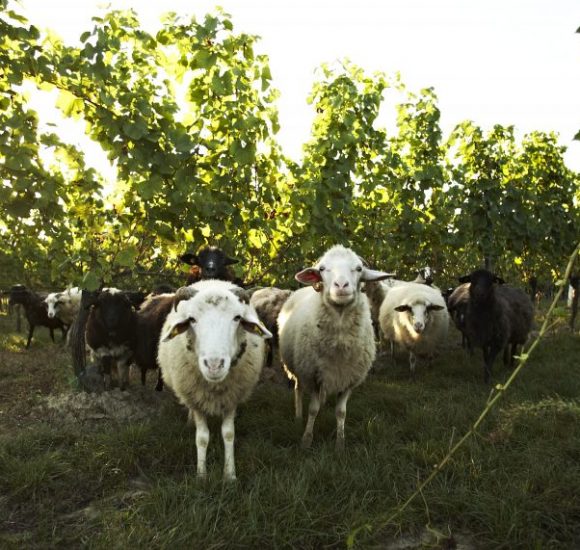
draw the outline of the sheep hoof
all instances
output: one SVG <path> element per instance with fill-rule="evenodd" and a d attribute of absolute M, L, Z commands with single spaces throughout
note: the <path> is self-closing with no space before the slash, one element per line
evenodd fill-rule
<path fill-rule="evenodd" d="M 224 473 L 224 475 L 223 479 L 224 483 L 232 483 L 237 482 L 237 478 L 235 474 L 231 475 L 229 475 Z"/>
<path fill-rule="evenodd" d="M 313 437 L 311 433 L 305 433 L 302 438 L 301 445 L 303 449 L 308 449 L 310 448 L 312 443 Z"/>
<path fill-rule="evenodd" d="M 337 438 L 336 442 L 335 447 L 336 452 L 340 454 L 344 454 L 345 450 L 345 441 L 344 437 L 340 438 Z"/>

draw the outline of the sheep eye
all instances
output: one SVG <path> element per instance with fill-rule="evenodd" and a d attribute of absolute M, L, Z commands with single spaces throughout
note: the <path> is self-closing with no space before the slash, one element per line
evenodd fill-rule
<path fill-rule="evenodd" d="M 356 267 L 356 271 L 361 272 L 362 272 L 362 268 L 363 270 L 362 265 L 361 267 L 360 265 Z"/>
<path fill-rule="evenodd" d="M 320 272 L 324 271 L 326 268 L 324 266 L 320 266 L 319 269 Z"/>
<path fill-rule="evenodd" d="M 191 323 L 196 323 L 196 319 L 192 317 L 189 317 L 188 321 Z"/>
<path fill-rule="evenodd" d="M 241 315 L 237 315 L 234 317 L 234 321 L 237 322 L 241 321 L 242 318 Z"/>

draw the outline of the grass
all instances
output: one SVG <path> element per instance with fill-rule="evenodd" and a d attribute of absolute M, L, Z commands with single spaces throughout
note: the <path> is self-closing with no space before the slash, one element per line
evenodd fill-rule
<path fill-rule="evenodd" d="M 580 546 L 580 374 L 580 337 L 564 328 L 564 315 L 528 362 L 519 379 L 473 437 L 453 458 L 450 464 L 392 524 L 378 528 L 379 519 L 405 501 L 449 449 L 467 431 L 486 404 L 490 389 L 484 386 L 480 352 L 469 358 L 457 345 L 456 335 L 430 370 L 419 363 L 415 382 L 409 379 L 406 359 L 401 357 L 395 365 L 384 359 L 361 387 L 354 391 L 348 407 L 346 428 L 347 450 L 343 457 L 334 452 L 335 423 L 332 402 L 325 405 L 317 421 L 312 449 L 304 452 L 299 445 L 302 428 L 294 422 L 292 394 L 287 388 L 269 383 L 259 385 L 250 401 L 240 408 L 236 422 L 236 462 L 239 480 L 234 484 L 222 484 L 223 449 L 217 420 L 210 422 L 211 438 L 208 454 L 208 480 L 196 480 L 194 431 L 185 424 L 186 414 L 176 403 L 155 411 L 148 422 L 103 424 L 83 428 L 66 423 L 47 422 L 37 407 L 44 395 L 73 391 L 71 359 L 59 343 L 53 345 L 41 329 L 30 350 L 23 352 L 24 335 L 13 332 L 13 320 L 0 315 L 0 496 L 0 548 L 88 547 L 93 548 L 344 548 L 350 531 L 367 522 L 377 527 L 357 542 L 363 548 L 388 548 L 399 534 L 438 533 L 423 544 L 449 549 L 462 537 L 470 548 L 574 548 Z M 499 362 L 495 364 L 494 382 L 502 382 L 509 374 Z"/>

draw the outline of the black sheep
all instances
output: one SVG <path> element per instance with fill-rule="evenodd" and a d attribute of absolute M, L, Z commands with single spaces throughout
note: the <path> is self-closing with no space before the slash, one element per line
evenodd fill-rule
<path fill-rule="evenodd" d="M 472 346 L 482 348 L 484 360 L 484 379 L 485 383 L 490 383 L 493 363 L 498 354 L 505 349 L 504 362 L 513 364 L 517 346 L 524 344 L 531 329 L 533 320 L 533 305 L 526 293 L 513 287 L 503 286 L 504 282 L 501 278 L 484 269 L 479 269 L 466 276 L 459 278 L 460 283 L 469 283 L 469 299 L 466 306 L 464 319 L 466 336 Z"/>
<path fill-rule="evenodd" d="M 205 247 L 198 252 L 198 254 L 186 253 L 180 256 L 180 260 L 185 263 L 193 266 L 186 283 L 188 285 L 192 284 L 200 280 L 213 279 L 218 279 L 232 282 L 237 285 L 242 286 L 242 281 L 234 275 L 229 266 L 238 263 L 239 260 L 229 257 L 220 249 L 216 247 Z"/>
<path fill-rule="evenodd" d="M 110 289 L 94 292 L 88 302 L 90 309 L 85 330 L 86 342 L 90 349 L 92 357 L 104 379 L 105 389 L 111 389 L 111 368 L 114 362 L 117 366 L 120 389 L 125 389 L 128 383 L 129 365 L 132 359 L 136 338 L 136 315 L 135 308 L 129 296 L 121 291 Z"/>
<path fill-rule="evenodd" d="M 21 304 L 24 308 L 29 327 L 28 337 L 26 345 L 27 350 L 30 346 L 33 334 L 36 326 L 44 326 L 49 328 L 51 338 L 54 343 L 54 329 L 61 329 L 64 342 L 68 328 L 59 318 L 49 318 L 48 313 L 47 305 L 44 300 L 46 296 L 38 294 L 28 289 L 23 285 L 15 285 L 10 289 L 9 305 Z"/>

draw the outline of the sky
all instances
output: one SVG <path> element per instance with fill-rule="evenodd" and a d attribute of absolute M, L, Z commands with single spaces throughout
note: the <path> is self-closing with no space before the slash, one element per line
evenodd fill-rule
<path fill-rule="evenodd" d="M 135 9 L 145 29 L 153 33 L 159 25 L 159 14 L 169 11 L 201 17 L 218 5 L 232 16 L 235 31 L 260 35 L 256 50 L 269 56 L 274 86 L 282 93 L 278 101 L 281 129 L 277 137 L 285 153 L 298 160 L 302 146 L 309 138 L 314 113 L 307 101 L 319 65 L 347 58 L 368 73 L 379 71 L 391 76 L 400 71 L 404 84 L 413 91 L 432 86 L 439 99 L 444 137 L 461 121 L 470 120 L 487 130 L 495 124 L 514 125 L 519 135 L 536 130 L 558 132 L 561 145 L 569 147 L 564 159 L 570 168 L 580 172 L 580 143 L 571 140 L 580 129 L 580 34 L 575 32 L 580 26 L 580 0 L 218 0 L 167 0 L 160 2 L 141 0 L 117 0 L 111 5 L 116 9 Z M 108 4 L 95 0 L 18 0 L 16 8 L 38 27 L 54 29 L 69 44 L 76 44 L 81 33 L 92 28 L 91 17 L 100 13 Z M 394 132 L 395 100 L 387 94 L 378 123 Z M 74 137 L 80 146 L 87 147 L 82 137 Z M 74 133 L 72 121 L 63 125 Z"/>

